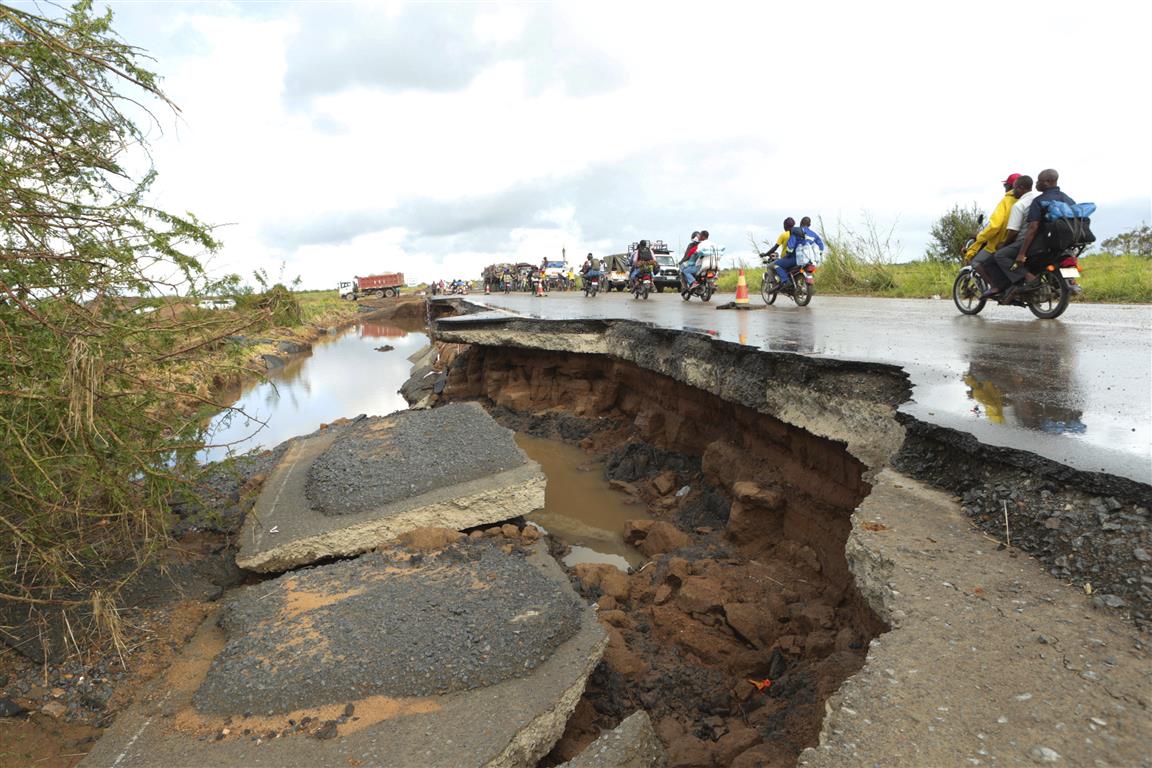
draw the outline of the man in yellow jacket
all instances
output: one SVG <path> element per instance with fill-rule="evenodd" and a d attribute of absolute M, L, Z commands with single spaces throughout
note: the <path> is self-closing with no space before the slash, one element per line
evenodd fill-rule
<path fill-rule="evenodd" d="M 971 263 L 981 250 L 985 252 L 977 262 L 978 264 L 990 257 L 1003 242 L 1006 232 L 1006 226 L 1011 210 L 1017 199 L 1014 188 L 1015 181 L 1021 176 L 1017 173 L 1012 173 L 1002 183 L 1005 190 L 1004 196 L 995 208 L 985 228 L 977 234 L 975 240 L 965 253 L 965 260 Z"/>

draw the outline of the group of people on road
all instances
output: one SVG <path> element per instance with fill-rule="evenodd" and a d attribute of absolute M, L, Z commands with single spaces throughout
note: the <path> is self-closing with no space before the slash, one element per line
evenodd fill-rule
<path fill-rule="evenodd" d="M 458 279 L 448 281 L 442 280 L 430 282 L 429 289 L 430 295 L 457 294 L 467 294 L 471 286 L 471 282 L 466 280 Z"/>
<path fill-rule="evenodd" d="M 965 253 L 965 257 L 989 286 L 980 298 L 994 298 L 1007 303 L 1018 293 L 1039 287 L 1040 279 L 1026 268 L 1027 259 L 1044 255 L 1047 245 L 1038 235 L 1044 216 L 1044 201 L 1057 201 L 1075 206 L 1075 201 L 1058 187 L 1059 173 L 1053 169 L 1045 169 L 1036 177 L 1034 190 L 1032 177 L 1016 173 L 1011 174 L 1002 182 L 1005 194 L 993 212 L 986 227 L 978 233 L 974 241 Z"/>

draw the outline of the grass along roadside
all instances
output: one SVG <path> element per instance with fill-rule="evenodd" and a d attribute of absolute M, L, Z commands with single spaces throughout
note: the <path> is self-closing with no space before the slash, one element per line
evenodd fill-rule
<path fill-rule="evenodd" d="M 929 261 L 920 261 L 896 264 L 875 264 L 849 259 L 835 259 L 833 253 L 816 273 L 817 292 L 829 295 L 849 295 L 897 298 L 930 298 L 936 295 L 948 298 L 959 266 L 953 263 Z M 1081 285 L 1085 288 L 1080 300 L 1107 303 L 1152 303 L 1152 260 L 1130 255 L 1093 254 L 1080 258 Z M 720 273 L 718 285 L 720 291 L 735 292 L 738 276 L 738 269 L 727 269 Z M 750 292 L 759 292 L 763 277 L 764 267 L 752 267 L 744 269 Z"/>

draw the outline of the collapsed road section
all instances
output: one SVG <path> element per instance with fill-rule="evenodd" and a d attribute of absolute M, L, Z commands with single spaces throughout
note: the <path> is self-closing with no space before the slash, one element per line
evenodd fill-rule
<path fill-rule="evenodd" d="M 157 686 L 120 717 L 82 764 L 89 766 L 297 766 L 346 765 L 520 767 L 534 766 L 559 736 L 604 648 L 604 632 L 541 544 L 493 537 L 470 539 L 447 529 L 424 530 L 406 541 L 353 560 L 295 571 L 240 591 L 225 602 L 218 621 L 208 620 Z"/>
<path fill-rule="evenodd" d="M 462 404 L 434 411 L 402 412 L 385 417 L 360 419 L 340 430 L 329 429 L 295 442 L 266 483 L 244 525 L 237 562 L 245 570 L 273 572 L 323 559 L 362 553 L 411 529 L 433 525 L 461 529 L 491 524 L 529 513 L 543 505 L 545 477 L 514 443 L 511 432 L 499 426 L 476 404 Z"/>
<path fill-rule="evenodd" d="M 648 711 L 674 765 L 788 765 L 798 758 L 811 765 L 854 765 L 864 752 L 877 764 L 967 764 L 1059 760 L 1116 765 L 1139 764 L 1152 742 L 1147 715 L 1151 672 L 1145 636 L 1132 626 L 1148 616 L 1148 487 L 1131 481 L 1084 477 L 1012 456 L 1006 465 L 988 452 L 989 474 L 969 470 L 971 485 L 944 496 L 889 468 L 893 463 L 936 484 L 945 437 L 919 431 L 895 410 L 908 395 L 907 380 L 898 368 L 770 352 L 628 321 L 543 321 L 490 313 L 447 316 L 468 306 L 433 307 L 440 363 L 440 402 L 473 399 L 543 427 L 558 422 L 588 450 L 609 452 L 608 468 L 679 533 L 661 529 L 647 566 L 625 577 L 577 566 L 572 575 L 585 594 L 598 600 L 610 638 L 607 653 L 553 758 L 567 759 L 592 737 L 640 707 Z M 1055 576 L 1071 572 L 1073 585 L 1061 584 L 1020 551 L 1059 527 L 1076 532 L 1080 554 L 1048 568 Z M 987 491 L 1011 500 L 1000 532 L 977 497 Z M 1093 585 L 1080 580 L 1098 551 L 1117 553 Z M 934 674 L 954 654 L 964 678 Z M 643 547 L 657 523 L 628 532 Z M 1091 530 L 1100 510 L 1109 516 L 1106 530 Z"/>

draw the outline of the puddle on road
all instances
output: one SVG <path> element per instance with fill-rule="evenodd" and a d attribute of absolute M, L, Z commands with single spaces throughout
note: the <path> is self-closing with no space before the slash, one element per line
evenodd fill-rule
<path fill-rule="evenodd" d="M 282 368 L 269 371 L 268 380 L 246 387 L 234 404 L 235 411 L 221 413 L 212 420 L 206 438 L 213 446 L 199 453 L 197 459 L 203 463 L 225 459 L 230 452 L 240 453 L 257 448 L 271 448 L 290 438 L 312 432 L 324 423 L 361 414 L 384 415 L 408 408 L 398 389 L 410 376 L 412 365 L 408 357 L 428 344 L 427 335 L 390 323 L 368 321 L 351 328 L 332 339 L 318 341 L 311 352 L 295 356 Z M 377 351 L 383 342 L 395 348 L 390 351 Z"/>
<path fill-rule="evenodd" d="M 651 519 L 643 504 L 628 504 L 626 495 L 611 488 L 603 474 L 603 463 L 594 461 L 580 448 L 555 440 L 540 438 L 518 433 L 515 437 L 516 442 L 527 455 L 539 464 L 547 477 L 545 508 L 530 515 L 529 519 L 572 548 L 562 562 L 569 567 L 581 563 L 609 563 L 623 570 L 641 565 L 646 558 L 623 541 L 625 522 L 632 519 Z"/>

